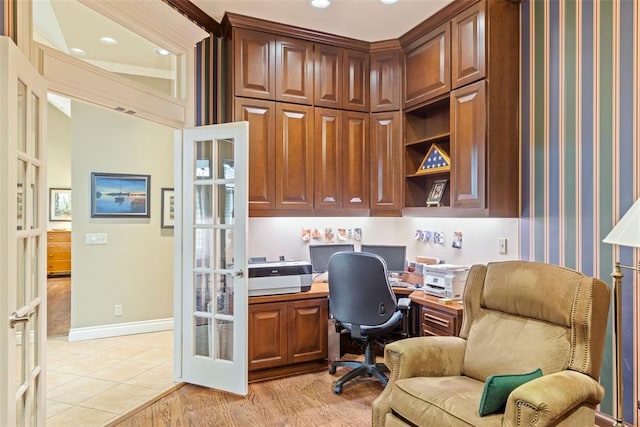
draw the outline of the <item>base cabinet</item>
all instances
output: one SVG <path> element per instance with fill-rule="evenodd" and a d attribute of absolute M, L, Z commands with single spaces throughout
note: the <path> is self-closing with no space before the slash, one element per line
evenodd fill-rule
<path fill-rule="evenodd" d="M 441 304 L 436 297 L 430 296 L 421 291 L 416 291 L 409 296 L 414 305 L 413 313 L 415 313 L 414 322 L 418 329 L 416 332 L 420 336 L 458 336 L 461 328 L 463 311 L 462 304 L 456 301 L 451 304 Z"/>
<path fill-rule="evenodd" d="M 327 333 L 328 303 L 326 298 L 313 298 L 288 301 L 257 303 L 249 303 L 249 321 L 248 364 L 250 381 L 272 378 L 312 371 L 326 366 L 327 350 Z M 303 292 L 300 296 L 305 297 Z"/>

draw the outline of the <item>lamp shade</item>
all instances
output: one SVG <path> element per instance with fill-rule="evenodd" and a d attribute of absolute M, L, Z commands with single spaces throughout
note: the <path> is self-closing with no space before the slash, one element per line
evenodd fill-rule
<path fill-rule="evenodd" d="M 631 207 L 603 240 L 604 243 L 616 245 L 635 247 L 640 247 L 640 199 L 637 199 Z"/>

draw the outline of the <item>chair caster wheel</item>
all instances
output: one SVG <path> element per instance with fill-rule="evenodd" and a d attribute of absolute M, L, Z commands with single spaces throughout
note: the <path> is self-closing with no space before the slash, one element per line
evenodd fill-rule
<path fill-rule="evenodd" d="M 342 386 L 338 385 L 337 384 L 334 388 L 334 394 L 342 394 L 343 388 L 342 390 Z"/>
<path fill-rule="evenodd" d="M 336 367 L 332 365 L 331 364 L 328 368 L 329 375 L 330 374 L 335 374 L 336 372 Z"/>

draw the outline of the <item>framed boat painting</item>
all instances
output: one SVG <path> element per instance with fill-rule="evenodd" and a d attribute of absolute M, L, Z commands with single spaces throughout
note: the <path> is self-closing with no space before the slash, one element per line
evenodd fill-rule
<path fill-rule="evenodd" d="M 129 217 L 150 218 L 150 175 L 139 175 L 108 173 L 101 173 L 91 172 L 91 218 L 110 217 L 110 218 L 121 217 Z"/>

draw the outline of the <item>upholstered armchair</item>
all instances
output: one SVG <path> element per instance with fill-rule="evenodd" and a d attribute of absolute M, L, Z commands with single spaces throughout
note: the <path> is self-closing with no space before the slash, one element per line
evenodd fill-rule
<path fill-rule="evenodd" d="M 372 425 L 377 426 L 562 426 L 585 427 L 594 425 L 596 407 L 605 395 L 598 381 L 602 360 L 609 306 L 610 291 L 605 283 L 570 269 L 543 263 L 520 261 L 506 261 L 473 266 L 469 272 L 463 297 L 464 309 L 462 328 L 459 337 L 415 337 L 394 342 L 385 346 L 385 362 L 390 371 L 388 384 L 372 405 Z M 496 402 L 494 392 L 502 376 L 530 373 L 539 369 L 542 375 L 504 393 L 504 401 L 488 415 L 480 416 L 480 403 Z"/>

